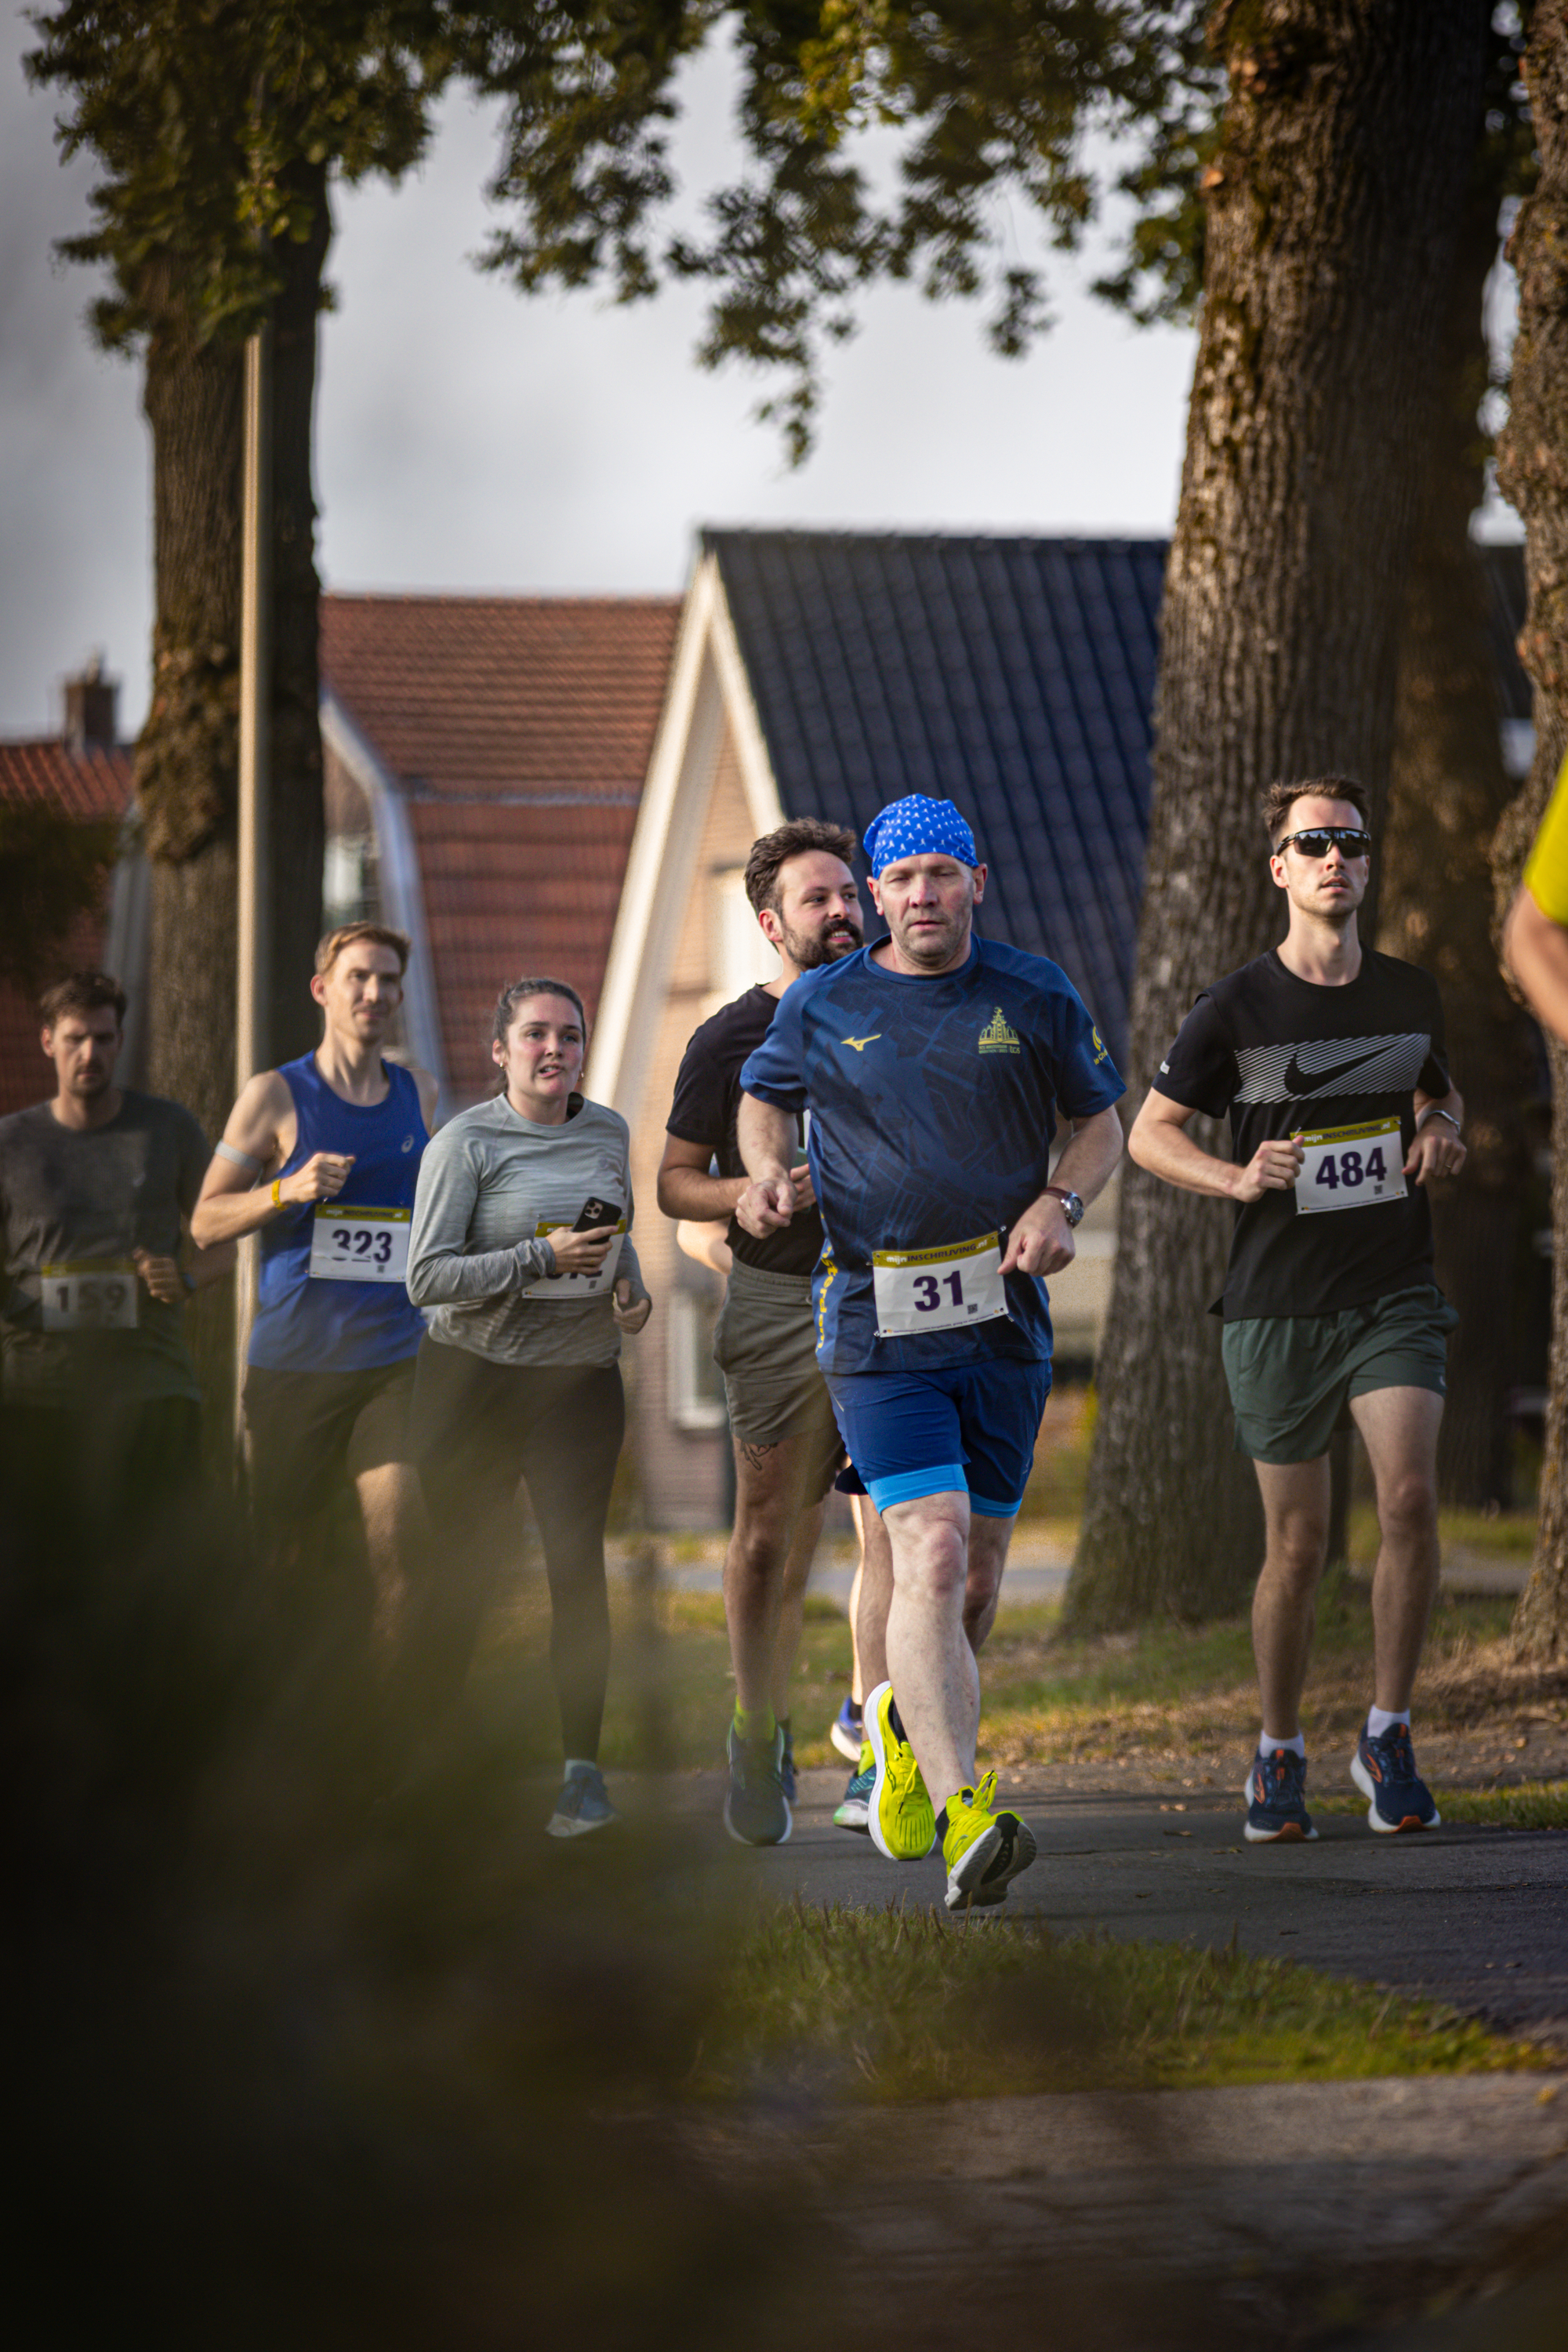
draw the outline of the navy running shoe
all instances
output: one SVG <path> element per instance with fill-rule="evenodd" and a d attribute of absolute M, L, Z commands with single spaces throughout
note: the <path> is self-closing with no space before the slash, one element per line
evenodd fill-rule
<path fill-rule="evenodd" d="M 1244 1791 L 1249 1801 L 1244 1835 L 1247 1842 L 1298 1842 L 1316 1840 L 1317 1834 L 1305 1803 L 1306 1759 L 1293 1750 L 1277 1748 L 1268 1753 L 1257 1753 Z"/>
<path fill-rule="evenodd" d="M 796 1782 L 795 1767 L 793 1750 L 793 1735 L 790 1720 L 783 1719 L 779 1726 L 783 1740 L 780 1769 L 782 1785 L 787 1801 L 793 1806 L 796 1800 Z"/>
<path fill-rule="evenodd" d="M 1439 1827 L 1441 1816 L 1428 1788 L 1416 1773 L 1409 1727 L 1398 1722 L 1375 1738 L 1364 1726 L 1350 1769 L 1357 1786 L 1369 1800 L 1368 1822 L 1373 1831 L 1387 1834 Z"/>
<path fill-rule="evenodd" d="M 794 1820 L 783 1780 L 784 1738 L 780 1728 L 762 1740 L 742 1741 L 732 1721 L 728 1735 L 729 1789 L 724 1806 L 724 1824 L 735 1841 L 755 1846 L 780 1844 L 789 1840 Z"/>
<path fill-rule="evenodd" d="M 596 1765 L 579 1763 L 568 1775 L 545 1832 L 555 1838 L 571 1838 L 588 1833 L 619 1819 L 610 1801 L 603 1777 Z"/>
<path fill-rule="evenodd" d="M 861 1706 L 850 1696 L 846 1696 L 830 1728 L 829 1738 L 834 1747 L 853 1765 L 858 1764 L 864 1735 Z"/>

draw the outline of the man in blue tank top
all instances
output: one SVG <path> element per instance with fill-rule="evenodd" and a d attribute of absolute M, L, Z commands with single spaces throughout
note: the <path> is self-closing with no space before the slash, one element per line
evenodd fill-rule
<path fill-rule="evenodd" d="M 1071 1263 L 1077 1221 L 1113 1171 L 1122 1145 L 1115 1110 L 1123 1085 L 1076 989 L 1054 962 L 972 935 L 986 877 L 968 824 L 952 803 L 911 794 L 883 810 L 864 835 L 872 896 L 889 936 L 795 981 L 743 1068 L 737 1139 L 752 1182 L 734 1209 L 743 1228 L 759 1234 L 788 1226 L 796 1200 L 789 1171 L 795 1116 L 810 1109 L 809 1161 L 826 1235 L 815 1278 L 818 1355 L 847 1451 L 889 1529 L 895 1586 L 886 1635 L 889 1679 L 866 1696 L 864 1725 L 876 1764 L 867 1826 L 891 1860 L 919 1859 L 941 1839 L 950 1909 L 995 1902 L 1037 1851 L 1028 1826 L 995 1801 L 995 1773 L 975 1785 L 979 1685 L 974 1652 L 989 1625 L 1050 1381 L 1051 1325 L 1043 1277 Z M 1049 1152 L 1059 1119 L 1071 1127 L 1051 1183 Z"/>
<path fill-rule="evenodd" d="M 314 1053 L 251 1078 L 236 1104 L 204 1183 L 191 1228 L 203 1245 L 257 1233 L 261 1255 L 243 1399 L 252 1508 L 263 1556 L 278 1566 L 296 1562 L 335 1490 L 352 1477 L 363 1519 L 380 1633 L 390 1637 L 405 1580 L 405 1558 L 421 1505 L 407 1444 L 407 1409 L 424 1321 L 407 1297 L 405 1271 L 416 1175 L 435 1110 L 435 1079 L 384 1059 L 383 1049 L 401 1004 L 409 943 L 401 933 L 363 921 L 331 931 L 319 946 L 310 991 L 323 1015 L 323 1039 Z"/>

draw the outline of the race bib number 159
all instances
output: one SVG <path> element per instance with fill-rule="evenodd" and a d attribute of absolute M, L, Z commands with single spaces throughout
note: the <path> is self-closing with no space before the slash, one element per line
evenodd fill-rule
<path fill-rule="evenodd" d="M 138 1278 L 131 1262 L 98 1261 L 45 1266 L 41 1271 L 42 1328 L 52 1333 L 136 1329 Z"/>
<path fill-rule="evenodd" d="M 1294 1188 L 1298 1213 L 1314 1213 L 1395 1202 L 1407 1197 L 1400 1119 L 1395 1116 L 1378 1122 L 1300 1134 L 1305 1158 Z"/>

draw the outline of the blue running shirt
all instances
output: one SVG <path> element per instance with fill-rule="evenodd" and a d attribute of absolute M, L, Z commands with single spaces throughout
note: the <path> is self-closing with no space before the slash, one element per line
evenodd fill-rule
<path fill-rule="evenodd" d="M 262 1369 L 337 1372 L 379 1370 L 415 1355 L 426 1325 L 403 1283 L 352 1283 L 310 1276 L 310 1266 L 315 1204 L 300 1204 L 261 1228 L 257 1303 L 247 1361 Z M 384 1063 L 390 1091 L 379 1106 L 348 1104 L 322 1079 L 313 1053 L 280 1066 L 296 1107 L 298 1140 L 279 1176 L 290 1175 L 318 1151 L 354 1155 L 354 1166 L 332 1207 L 413 1208 L 418 1167 L 428 1139 L 415 1078 L 401 1065 Z"/>
<path fill-rule="evenodd" d="M 872 963 L 870 948 L 803 976 L 784 992 L 771 1028 L 741 1073 L 744 1090 L 784 1110 L 810 1110 L 809 1158 L 826 1237 L 813 1283 L 818 1318 L 818 1360 L 825 1371 L 913 1370 L 1001 1355 L 1044 1360 L 1051 1354 L 1051 1327 L 1045 1283 L 1017 1273 L 1005 1277 L 1007 1316 L 968 1327 L 878 1339 L 871 1253 L 955 1244 L 1006 1228 L 1045 1189 L 1058 1114 L 1081 1120 L 1114 1105 L 1125 1087 L 1078 992 L 1056 964 L 998 943 L 976 940 L 963 967 L 941 978 L 906 977 Z"/>

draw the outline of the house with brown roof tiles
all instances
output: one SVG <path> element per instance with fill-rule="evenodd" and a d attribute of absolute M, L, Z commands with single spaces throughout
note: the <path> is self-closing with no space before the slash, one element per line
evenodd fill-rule
<path fill-rule="evenodd" d="M 437 1077 L 444 1116 L 493 1091 L 489 1020 L 500 987 L 527 971 L 557 976 L 576 986 L 596 1024 L 644 788 L 668 794 L 669 745 L 688 738 L 694 691 L 708 712 L 706 673 L 689 652 L 703 635 L 679 597 L 331 596 L 322 599 L 322 714 L 328 824 L 327 920 L 374 914 L 409 933 L 414 945 L 405 1001 L 405 1050 Z M 634 972 L 619 992 L 615 1066 L 629 1080 L 632 1055 L 647 1061 L 633 1122 L 638 1249 L 657 1308 L 649 1327 L 625 1349 L 638 1509 L 651 1526 L 713 1526 L 722 1507 L 726 1440 L 722 1399 L 710 1357 L 711 1277 L 681 1259 L 656 1203 L 654 1181 L 674 1065 L 702 1004 L 723 993 L 738 952 L 749 985 L 755 959 L 751 927 L 734 924 L 732 887 L 758 826 L 721 730 L 710 748 L 719 763 L 700 824 L 700 876 L 683 879 L 680 906 L 666 910 L 685 942 L 677 971 L 659 983 L 658 1003 L 641 1006 Z M 731 912 L 714 961 L 709 867 L 719 875 L 715 905 Z M 596 1094 L 602 1055 L 595 1044 L 587 1085 Z M 638 1015 L 629 1047 L 626 1012 Z"/>
<path fill-rule="evenodd" d="M 58 736 L 0 740 L 0 808 L 43 803 L 63 817 L 79 823 L 125 820 L 132 794 L 132 752 L 117 740 L 117 684 L 105 677 L 96 657 L 79 676 L 65 680 L 65 726 Z M 146 899 L 144 873 L 138 859 L 121 859 L 101 906 L 79 919 L 58 958 L 59 968 L 140 969 L 144 961 Z M 39 1048 L 39 1024 L 32 995 L 10 982 L 0 982 L 0 1117 L 37 1103 L 52 1091 L 52 1074 Z M 142 1010 L 133 1000 L 128 1013 L 128 1043 L 138 1045 Z"/>

